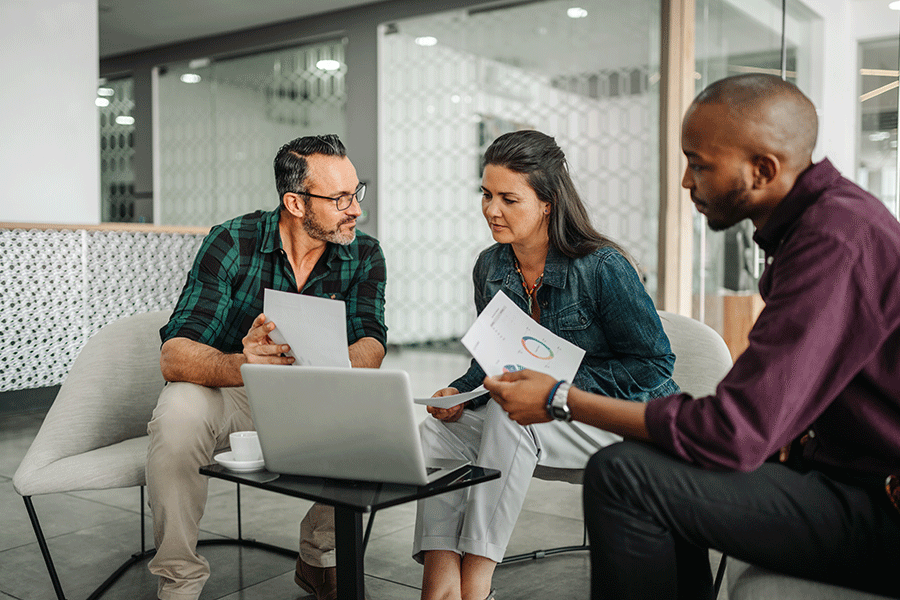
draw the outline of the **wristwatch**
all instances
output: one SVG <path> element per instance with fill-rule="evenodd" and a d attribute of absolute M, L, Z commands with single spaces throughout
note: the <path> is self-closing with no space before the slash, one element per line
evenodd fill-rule
<path fill-rule="evenodd" d="M 571 384 L 563 381 L 558 384 L 552 398 L 548 404 L 547 408 L 549 416 L 554 419 L 568 422 L 572 421 L 572 416 L 567 401 L 568 394 Z"/>

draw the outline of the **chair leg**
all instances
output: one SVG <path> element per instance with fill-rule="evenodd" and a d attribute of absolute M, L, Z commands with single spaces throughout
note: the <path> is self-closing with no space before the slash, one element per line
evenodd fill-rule
<path fill-rule="evenodd" d="M 49 574 L 58 600 L 66 600 L 57 574 L 44 536 L 30 496 L 22 496 L 33 528 Z"/>
<path fill-rule="evenodd" d="M 585 526 L 583 533 L 583 541 L 581 545 L 560 547 L 546 550 L 537 550 L 508 557 L 504 557 L 500 564 L 504 565 L 530 559 L 534 560 L 557 554 L 578 551 L 585 551 L 590 549 L 587 539 L 587 531 Z"/>
<path fill-rule="evenodd" d="M 722 554 L 719 564 L 715 580 L 714 587 L 714 598 L 718 598 L 724 578 L 725 570 L 727 562 L 728 555 Z"/>
<path fill-rule="evenodd" d="M 108 589 L 132 566 L 156 554 L 156 548 L 146 549 L 145 534 L 145 515 L 144 486 L 140 487 L 140 507 L 141 549 L 129 558 L 88 596 L 87 600 L 96 600 L 105 594 Z M 197 545 L 230 545 L 254 548 L 282 555 L 294 559 L 297 555 L 297 551 L 242 537 L 241 524 L 240 486 L 238 485 L 237 496 L 238 518 L 238 537 L 234 539 L 216 539 L 200 540 Z M 63 590 L 30 496 L 23 496 L 26 508 L 58 600 L 66 600 Z"/>

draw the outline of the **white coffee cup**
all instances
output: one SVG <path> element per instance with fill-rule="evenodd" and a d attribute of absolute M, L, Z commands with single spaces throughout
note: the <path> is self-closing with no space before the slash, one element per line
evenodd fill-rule
<path fill-rule="evenodd" d="M 230 445 L 234 461 L 244 462 L 257 461 L 262 459 L 262 453 L 257 431 L 238 431 L 230 434 Z"/>

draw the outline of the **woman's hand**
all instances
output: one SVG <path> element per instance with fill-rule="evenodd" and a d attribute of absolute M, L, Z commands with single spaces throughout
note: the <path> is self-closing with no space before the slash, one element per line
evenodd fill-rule
<path fill-rule="evenodd" d="M 485 378 L 484 385 L 492 397 L 502 408 L 508 412 L 511 419 L 524 426 L 536 423 L 548 422 L 551 420 L 546 408 L 549 394 L 556 382 L 554 378 L 547 374 L 529 370 L 523 370 Z"/>
<path fill-rule="evenodd" d="M 466 404 L 465 402 L 446 409 L 430 406 L 426 407 L 427 411 L 435 418 L 444 422 L 456 422 L 462 415 Z M 458 394 L 459 392 L 456 388 L 448 387 L 435 392 L 432 397 L 444 397 Z"/>

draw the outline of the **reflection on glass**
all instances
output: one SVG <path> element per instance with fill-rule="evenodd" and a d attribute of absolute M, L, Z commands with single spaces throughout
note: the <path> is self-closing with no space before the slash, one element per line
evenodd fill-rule
<path fill-rule="evenodd" d="M 659 0 L 618 3 L 599 0 L 579 1 L 577 13 L 569 14 L 572 3 L 555 0 L 448 12 L 382 25 L 379 43 L 379 235 L 391 270 L 386 307 L 392 342 L 405 343 L 459 338 L 473 321 L 471 271 L 477 253 L 492 242 L 480 210 L 480 154 L 495 137 L 515 129 L 534 128 L 554 136 L 569 160 L 571 172 L 597 228 L 623 244 L 639 261 L 650 293 L 655 295 L 658 228 Z"/>
<path fill-rule="evenodd" d="M 158 200 L 160 224 L 207 226 L 259 209 L 273 209 L 279 202 L 273 179 L 272 162 L 281 145 L 302 135 L 331 133 L 346 136 L 344 75 L 346 71 L 344 41 L 336 40 L 225 60 L 184 62 L 159 69 L 159 149 Z M 326 60 L 327 69 L 316 66 Z"/>
<path fill-rule="evenodd" d="M 898 119 L 898 40 L 894 38 L 889 40 L 860 43 L 860 113 L 861 117 L 858 137 L 859 151 L 857 178 L 859 184 L 884 202 L 896 217 L 900 215 L 898 207 L 897 173 Z"/>

